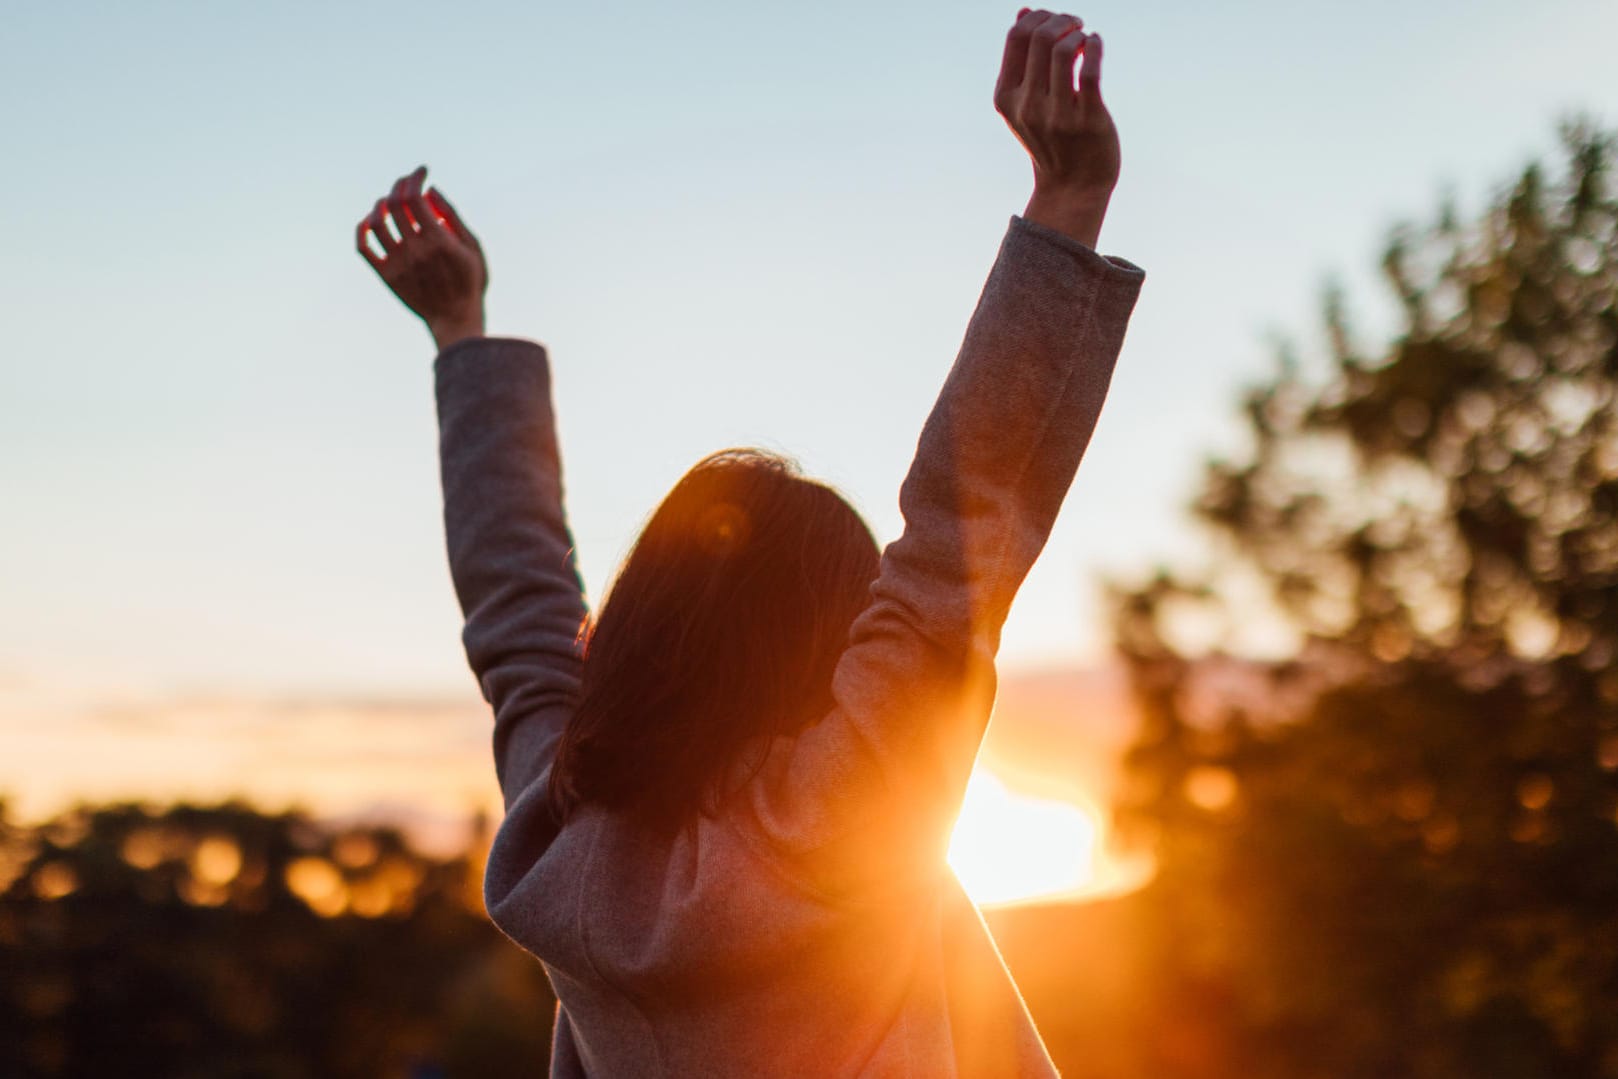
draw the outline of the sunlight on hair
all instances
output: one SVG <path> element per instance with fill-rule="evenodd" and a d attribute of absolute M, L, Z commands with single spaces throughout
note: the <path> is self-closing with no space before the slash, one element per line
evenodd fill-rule
<path fill-rule="evenodd" d="M 1093 816 L 1073 803 L 1036 798 L 1012 791 L 994 775 L 980 769 L 972 774 L 949 847 L 948 862 L 972 900 L 981 905 L 1001 904 L 1072 893 L 1097 884 L 1096 857 L 1100 826 Z"/>

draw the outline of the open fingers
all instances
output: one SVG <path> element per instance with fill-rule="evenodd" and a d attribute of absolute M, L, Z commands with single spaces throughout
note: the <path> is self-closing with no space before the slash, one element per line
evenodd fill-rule
<path fill-rule="evenodd" d="M 454 208 L 437 188 L 430 188 L 427 192 L 427 198 L 432 208 L 445 222 L 455 235 L 473 246 L 480 249 L 478 242 L 463 222 Z"/>
<path fill-rule="evenodd" d="M 1084 58 L 1079 77 L 1079 89 L 1082 94 L 1099 96 L 1102 65 L 1103 43 L 1099 34 L 1091 34 L 1086 36 L 1082 49 Z"/>
<path fill-rule="evenodd" d="M 1051 50 L 1050 73 L 1050 89 L 1053 96 L 1057 98 L 1059 104 L 1070 104 L 1074 95 L 1074 74 L 1077 57 L 1085 48 L 1086 36 L 1081 30 L 1073 30 L 1055 42 Z"/>
<path fill-rule="evenodd" d="M 436 224 L 436 219 L 429 209 L 422 195 L 422 186 L 427 170 L 426 166 L 420 166 L 406 177 L 402 198 L 403 207 L 419 230 L 424 231 Z"/>
<path fill-rule="evenodd" d="M 396 181 L 385 200 L 386 210 L 403 243 L 414 235 L 415 228 L 405 209 L 405 204 L 410 175 L 402 176 Z"/>
<path fill-rule="evenodd" d="M 360 221 L 356 228 L 356 245 L 359 252 L 374 269 L 381 271 L 383 264 L 383 258 L 378 255 L 369 242 L 368 237 L 373 228 L 369 216 Z"/>
<path fill-rule="evenodd" d="M 1027 91 L 1033 94 L 1047 93 L 1053 84 L 1051 74 L 1054 62 L 1053 53 L 1058 42 L 1068 36 L 1082 32 L 1082 21 L 1070 15 L 1056 15 L 1042 21 L 1032 30 L 1027 56 L 1024 80 Z"/>
<path fill-rule="evenodd" d="M 995 92 L 996 101 L 1003 106 L 1007 103 L 1004 96 L 1021 84 L 1025 76 L 1032 32 L 1040 24 L 1052 16 L 1046 11 L 1031 11 L 1025 8 L 1021 12 L 1007 36 L 1002 65 Z"/>
<path fill-rule="evenodd" d="M 384 257 L 391 256 L 399 249 L 400 241 L 394 237 L 387 225 L 386 218 L 387 206 L 386 199 L 379 199 L 371 212 L 364 221 L 364 226 L 375 235 L 384 252 Z"/>

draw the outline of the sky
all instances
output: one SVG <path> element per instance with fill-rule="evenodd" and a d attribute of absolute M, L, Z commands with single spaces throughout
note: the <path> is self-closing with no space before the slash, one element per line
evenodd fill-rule
<path fill-rule="evenodd" d="M 974 2 L 767 4 L 96 3 L 17 6 L 0 41 L 0 143 L 9 159 L 0 187 L 10 218 L 0 249 L 0 744 L 58 716 L 139 699 L 344 700 L 476 704 L 441 542 L 429 336 L 354 252 L 354 226 L 399 175 L 422 163 L 482 241 L 491 265 L 489 332 L 541 340 L 551 351 L 572 524 L 589 593 L 598 600 L 643 519 L 683 470 L 714 448 L 754 444 L 788 453 L 847 493 L 884 543 L 898 535 L 897 489 L 1007 225 L 1031 191 L 1028 159 L 990 103 L 1004 36 L 1018 5 Z M 1007 672 L 1104 664 L 1107 646 L 1097 581 L 1207 552 L 1183 511 L 1205 454 L 1239 449 L 1235 406 L 1241 386 L 1270 372 L 1277 336 L 1317 352 L 1320 293 L 1335 277 L 1368 335 L 1391 323 L 1373 270 L 1389 227 L 1430 217 L 1445 191 L 1474 208 L 1532 158 L 1554 155 L 1556 121 L 1580 108 L 1610 127 L 1618 113 L 1610 56 L 1618 9 L 1610 0 L 1327 4 L 1098 2 L 1076 12 L 1108 42 L 1104 92 L 1121 132 L 1125 165 L 1099 247 L 1148 271 L 1107 406 L 1060 521 L 1007 623 L 1001 659 Z"/>

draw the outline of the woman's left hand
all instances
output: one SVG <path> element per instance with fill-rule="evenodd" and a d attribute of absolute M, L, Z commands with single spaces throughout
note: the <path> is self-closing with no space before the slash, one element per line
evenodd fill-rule
<path fill-rule="evenodd" d="M 1036 187 L 1025 217 L 1066 233 L 1094 248 L 1120 168 L 1119 134 L 1101 95 L 1102 42 L 1099 35 L 1084 32 L 1084 21 L 1074 16 L 1024 8 L 1007 36 L 1001 72 L 994 93 L 994 104 L 1031 157 Z M 1074 83 L 1075 65 L 1083 56 L 1076 89 Z"/>
<path fill-rule="evenodd" d="M 378 200 L 370 214 L 360 222 L 355 233 L 359 252 L 400 300 L 426 322 L 440 350 L 464 338 L 485 335 L 483 298 L 488 284 L 488 270 L 480 244 L 442 194 L 435 189 L 421 190 L 428 167 L 422 166 L 397 181 L 388 195 Z M 373 235 L 384 253 L 379 256 L 367 240 Z M 390 219 L 397 235 L 387 227 Z"/>

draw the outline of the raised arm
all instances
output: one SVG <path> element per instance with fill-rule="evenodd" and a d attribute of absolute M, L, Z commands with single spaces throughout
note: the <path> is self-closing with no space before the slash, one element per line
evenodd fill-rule
<path fill-rule="evenodd" d="M 441 352 L 461 339 L 484 335 L 484 297 L 490 277 L 480 244 L 437 188 L 421 189 L 428 169 L 425 165 L 398 179 L 387 196 L 378 199 L 370 213 L 356 227 L 357 250 L 406 307 L 423 319 Z M 372 238 L 381 249 L 380 255 L 370 242 Z"/>
<path fill-rule="evenodd" d="M 494 746 L 497 773 L 507 805 L 539 775 L 549 760 L 576 698 L 580 664 L 577 637 L 586 609 L 566 519 L 547 353 L 535 342 L 484 337 L 483 294 L 489 277 L 479 243 L 440 193 L 421 190 L 425 167 L 401 179 L 359 226 L 359 251 L 401 300 L 425 321 L 440 349 L 434 365 L 446 534 L 452 579 L 466 621 L 462 636 L 468 660 L 495 715 Z M 373 234 L 384 251 L 380 257 L 367 241 Z M 389 233 L 383 216 L 390 217 L 399 235 Z"/>
<path fill-rule="evenodd" d="M 1124 260 L 1103 258 L 1092 249 L 1118 169 L 1117 136 L 1099 96 L 1098 40 L 1084 35 L 1077 19 L 1035 11 L 1022 15 L 1008 38 L 996 104 L 1035 158 L 1036 190 L 1027 215 L 1013 218 L 953 366 L 925 426 L 899 497 L 905 531 L 883 553 L 870 604 L 855 622 L 833 679 L 834 710 L 798 737 L 775 741 L 747 798 L 767 849 L 829 894 L 845 895 L 937 881 L 944 872 L 948 835 L 992 709 L 1000 631 L 1016 592 L 1046 541 L 1102 407 L 1144 273 Z M 1080 90 L 1072 90 L 1075 55 L 1091 52 Z"/>

